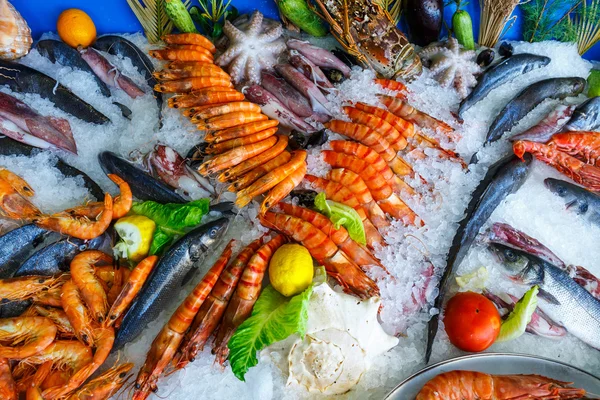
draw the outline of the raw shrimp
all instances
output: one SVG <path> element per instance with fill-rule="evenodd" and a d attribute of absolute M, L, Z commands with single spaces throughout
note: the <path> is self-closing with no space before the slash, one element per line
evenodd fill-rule
<path fill-rule="evenodd" d="M 259 217 L 261 222 L 265 226 L 275 229 L 301 243 L 320 264 L 324 265 L 328 273 L 340 283 L 346 292 L 354 294 L 360 298 L 369 298 L 379 294 L 379 290 L 375 282 L 373 281 L 324 233 L 312 224 L 299 218 L 284 214 L 274 213 L 269 211 Z"/>
<path fill-rule="evenodd" d="M 285 237 L 281 235 L 277 235 L 258 249 L 251 257 L 243 271 L 237 287 L 230 301 L 226 310 L 214 343 L 213 352 L 216 356 L 217 361 L 223 365 L 229 353 L 227 345 L 231 337 L 240 324 L 248 318 L 257 299 L 261 291 L 263 278 L 273 253 L 283 244 L 287 241 Z"/>
<path fill-rule="evenodd" d="M 83 343 L 87 345 L 92 345 L 93 341 L 93 335 L 92 320 L 81 296 L 81 294 L 76 284 L 71 280 L 70 280 L 63 284 L 61 298 L 62 306 L 75 332 L 76 337 Z"/>
<path fill-rule="evenodd" d="M 216 48 L 212 42 L 208 39 L 202 35 L 197 33 L 180 33 L 178 34 L 172 34 L 164 35 L 162 38 L 163 41 L 168 44 L 199 45 L 210 51 L 213 55 L 216 51 Z"/>
<path fill-rule="evenodd" d="M 91 380 L 69 396 L 67 400 L 101 400 L 108 399 L 115 395 L 128 380 L 132 376 L 128 374 L 134 366 L 133 362 L 115 366 L 109 369 L 97 377 Z"/>
<path fill-rule="evenodd" d="M 42 276 L 36 276 L 32 275 L 23 277 L 0 279 L 0 299 L 7 301 L 17 301 L 26 300 L 40 294 L 45 290 L 59 287 L 63 284 L 65 279 L 61 276 L 54 277 Z"/>
<path fill-rule="evenodd" d="M 158 83 L 153 87 L 155 91 L 163 93 L 188 93 L 197 90 L 213 87 L 232 87 L 233 85 L 228 78 L 220 77 L 210 77 L 194 77 L 162 82 Z"/>
<path fill-rule="evenodd" d="M 211 63 L 195 62 L 194 65 L 182 68 L 172 68 L 160 71 L 156 71 L 151 75 L 160 80 L 170 80 L 202 76 L 215 76 L 229 78 L 229 75 L 219 67 Z"/>
<path fill-rule="evenodd" d="M 261 205 L 260 212 L 262 214 L 275 205 L 292 192 L 302 181 L 307 171 L 307 166 L 305 162 L 296 170 L 275 186 L 265 197 Z"/>
<path fill-rule="evenodd" d="M 212 60 L 214 59 L 213 53 L 212 53 L 207 49 L 204 47 L 200 45 L 190 44 L 172 44 L 167 47 L 167 49 L 178 50 L 182 50 L 195 51 L 199 52 L 203 54 L 207 57 Z"/>
<path fill-rule="evenodd" d="M 32 307 L 38 315 L 45 317 L 51 320 L 57 327 L 58 331 L 61 335 L 74 336 L 74 330 L 66 314 L 63 309 L 52 307 L 45 307 L 38 305 L 33 305 Z"/>
<path fill-rule="evenodd" d="M 0 398 L 6 400 L 18 400 L 19 396 L 18 395 L 16 384 L 12 375 L 10 365 L 8 360 L 4 358 L 0 358 Z"/>
<path fill-rule="evenodd" d="M 244 189 L 257 180 L 257 179 L 276 168 L 287 163 L 291 159 L 291 154 L 287 151 L 283 151 L 279 155 L 264 163 L 259 165 L 255 168 L 240 177 L 236 180 L 228 187 L 228 191 L 235 192 L 239 190 Z"/>
<path fill-rule="evenodd" d="M 279 129 L 275 127 L 246 136 L 217 143 L 213 143 L 209 144 L 206 150 L 206 154 L 220 154 L 231 149 L 242 146 L 258 142 L 268 138 L 276 134 Z"/>
<path fill-rule="evenodd" d="M 200 122 L 200 121 L 208 118 L 222 115 L 235 112 L 242 112 L 261 113 L 261 108 L 257 104 L 246 101 L 241 101 L 237 102 L 232 102 L 224 104 L 219 105 L 215 105 L 209 108 L 200 111 L 194 114 L 191 119 L 193 123 Z"/>
<path fill-rule="evenodd" d="M 186 334 L 182 342 L 177 355 L 174 360 L 175 367 L 178 369 L 185 367 L 189 362 L 194 360 L 198 352 L 202 350 L 207 341 L 218 325 L 226 309 L 228 303 L 239 281 L 241 274 L 252 255 L 258 250 L 262 243 L 262 237 L 252 242 L 240 252 L 234 261 L 222 272 L 207 299 L 202 305 L 189 330 Z"/>
<path fill-rule="evenodd" d="M 212 62 L 213 58 L 208 56 L 204 53 L 199 51 L 191 50 L 181 50 L 170 48 L 164 48 L 166 49 L 151 50 L 149 53 L 151 57 L 161 60 L 165 60 L 172 61 L 176 60 L 181 61 L 191 61 L 208 62 Z"/>
<path fill-rule="evenodd" d="M 55 324 L 49 319 L 45 317 L 17 317 L 0 319 L 0 343 L 4 343 L 0 347 L 0 359 L 6 358 L 11 359 L 22 359 L 33 355 L 43 350 L 53 342 L 56 336 L 57 328 Z"/>
<path fill-rule="evenodd" d="M 78 217 L 59 214 L 48 216 L 42 216 L 35 219 L 35 223 L 42 228 L 53 230 L 58 232 L 84 240 L 93 239 L 103 234 L 110 225 L 112 221 L 113 211 L 113 201 L 110 195 L 106 193 L 104 203 L 104 209 L 96 220 L 91 220 L 85 217 Z"/>
<path fill-rule="evenodd" d="M 267 129 L 276 127 L 279 125 L 279 121 L 271 119 L 272 120 L 266 120 L 254 122 L 215 132 L 208 132 L 205 139 L 207 142 L 216 143 L 238 138 L 250 135 Z"/>
<path fill-rule="evenodd" d="M 417 395 L 416 400 L 440 400 L 453 399 L 476 400 L 501 400 L 532 399 L 578 399 L 586 395 L 586 390 L 567 387 L 572 383 L 555 380 L 538 375 L 492 375 L 471 371 L 449 371 L 441 374 L 427 382 Z"/>
<path fill-rule="evenodd" d="M 398 132 L 407 139 L 411 138 L 415 135 L 415 131 L 414 124 L 399 117 L 388 111 L 378 107 L 369 105 L 361 102 L 359 102 L 354 105 L 354 107 L 360 110 L 371 114 L 379 117 L 383 119 L 387 122 L 391 124 Z"/>
<path fill-rule="evenodd" d="M 157 387 L 157 381 L 164 370 L 172 361 L 184 336 L 204 301 L 208 296 L 228 262 L 232 254 L 233 239 L 231 240 L 215 263 L 193 290 L 180 305 L 154 340 L 148 353 L 144 364 L 140 370 L 136 379 L 135 390 L 132 399 L 137 400 L 145 399 L 151 391 L 155 391 Z"/>
<path fill-rule="evenodd" d="M 31 299 L 34 303 L 47 306 L 54 307 L 62 307 L 61 296 L 62 290 L 63 280 L 61 280 L 60 285 L 55 287 L 50 288 L 46 290 L 39 291 L 35 293 L 31 296 Z"/>
<path fill-rule="evenodd" d="M 212 87 L 185 94 L 174 96 L 168 99 L 168 105 L 172 108 L 186 108 L 223 103 L 234 101 L 239 101 L 244 100 L 244 95 L 230 87 Z"/>
<path fill-rule="evenodd" d="M 238 111 L 209 118 L 196 124 L 197 129 L 202 130 L 220 130 L 238 126 L 248 123 L 267 120 L 269 119 L 267 116 L 259 112 Z"/>
<path fill-rule="evenodd" d="M 385 79 L 375 79 L 374 82 L 382 87 L 382 88 L 398 92 L 395 97 L 402 99 L 406 99 L 406 95 L 408 91 L 407 87 L 401 82 L 395 80 Z"/>
<path fill-rule="evenodd" d="M 27 182 L 17 175 L 6 169 L 0 168 L 0 214 L 12 219 L 30 219 L 40 215 L 42 213 L 26 198 L 33 196 L 34 192 Z"/>
<path fill-rule="evenodd" d="M 70 266 L 71 274 L 71 278 L 80 291 L 82 298 L 96 321 L 102 323 L 107 314 L 108 308 L 108 302 L 106 293 L 94 271 L 95 264 L 100 263 L 113 263 L 112 257 L 98 250 L 88 250 L 76 255 L 73 259 Z"/>
<path fill-rule="evenodd" d="M 408 145 L 406 138 L 392 125 L 382 118 L 359 109 L 358 108 L 346 106 L 343 110 L 353 122 L 364 125 L 374 130 L 381 135 L 384 139 L 388 141 L 390 145 L 394 150 L 399 151 L 404 150 Z"/>

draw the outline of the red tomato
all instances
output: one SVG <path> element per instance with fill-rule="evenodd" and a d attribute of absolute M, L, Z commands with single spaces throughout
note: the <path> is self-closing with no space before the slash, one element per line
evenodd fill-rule
<path fill-rule="evenodd" d="M 463 351 L 475 352 L 483 351 L 493 344 L 499 334 L 501 323 L 501 318 L 498 311 L 493 303 L 483 295 L 471 292 L 458 293 L 449 300 L 445 309 L 444 319 L 445 329 L 449 337 L 450 342 Z"/>

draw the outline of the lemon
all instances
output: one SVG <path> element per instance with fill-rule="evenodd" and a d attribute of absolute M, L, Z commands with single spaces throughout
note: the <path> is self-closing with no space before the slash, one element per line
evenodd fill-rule
<path fill-rule="evenodd" d="M 96 39 L 96 28 L 91 18 L 84 11 L 77 9 L 67 9 L 60 14 L 57 21 L 57 32 L 61 39 L 68 45 L 74 48 L 81 46 L 85 48 L 91 45 Z"/>
<path fill-rule="evenodd" d="M 311 283 L 313 278 L 313 264 L 311 255 L 305 247 L 297 244 L 287 244 L 280 247 L 273 255 L 270 261 L 269 268 L 269 276 L 271 284 L 275 289 L 283 295 L 289 297 L 300 293 L 306 289 Z"/>
<path fill-rule="evenodd" d="M 154 221 L 144 216 L 138 215 L 134 215 L 121 218 L 115 223 L 114 227 L 116 231 L 121 239 L 115 246 L 113 250 L 116 256 L 129 259 L 133 261 L 139 261 L 145 257 L 148 253 L 152 242 L 156 225 Z"/>

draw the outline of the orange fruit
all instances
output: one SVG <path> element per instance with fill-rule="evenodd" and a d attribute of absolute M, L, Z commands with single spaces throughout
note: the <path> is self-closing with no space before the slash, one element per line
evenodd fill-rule
<path fill-rule="evenodd" d="M 85 48 L 91 45 L 96 40 L 96 28 L 91 18 L 84 11 L 77 9 L 67 9 L 60 14 L 57 21 L 57 31 L 59 36 L 65 43 L 74 48 L 81 46 Z"/>

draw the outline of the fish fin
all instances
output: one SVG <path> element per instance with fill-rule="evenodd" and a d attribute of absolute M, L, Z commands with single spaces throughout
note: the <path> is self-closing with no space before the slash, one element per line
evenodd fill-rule
<path fill-rule="evenodd" d="M 543 289 L 540 288 L 539 291 L 538 295 L 543 299 L 549 303 L 552 304 L 556 305 L 560 305 L 561 304 L 559 300 L 554 296 L 548 292 Z"/>
<path fill-rule="evenodd" d="M 187 285 L 187 284 L 193 277 L 198 271 L 198 269 L 197 267 L 193 267 L 185 274 L 181 282 L 181 286 L 183 287 Z"/>
<path fill-rule="evenodd" d="M 429 363 L 432 351 L 433 345 L 434 340 L 438 330 L 439 320 L 439 314 L 436 314 L 429 320 L 428 325 L 428 331 L 427 344 L 425 356 L 425 364 Z"/>

